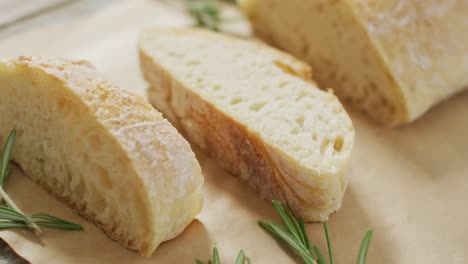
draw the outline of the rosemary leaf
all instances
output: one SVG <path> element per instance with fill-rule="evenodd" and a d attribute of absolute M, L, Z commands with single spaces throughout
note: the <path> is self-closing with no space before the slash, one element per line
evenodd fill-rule
<path fill-rule="evenodd" d="M 274 236 L 280 239 L 288 245 L 296 254 L 300 256 L 304 263 L 309 264 L 317 264 L 310 249 L 310 247 L 307 236 L 302 219 L 297 220 L 293 215 L 291 211 L 287 208 L 285 204 L 276 201 L 272 201 L 272 203 L 277 212 L 286 228 L 284 229 L 273 221 L 267 223 L 259 221 L 259 225 Z"/>
<path fill-rule="evenodd" d="M 83 230 L 83 228 L 81 225 L 75 224 L 68 224 L 56 222 L 44 221 L 35 221 L 36 224 L 40 226 L 56 228 L 60 229 L 71 230 Z"/>
<path fill-rule="evenodd" d="M 34 214 L 30 217 L 33 219 L 44 219 L 49 221 L 62 223 L 67 224 L 72 224 L 77 225 L 74 223 L 70 222 L 63 219 L 46 214 Z"/>
<path fill-rule="evenodd" d="M 282 240 L 284 240 L 287 244 L 289 246 L 300 256 L 306 264 L 317 264 L 317 263 L 313 258 L 309 251 L 305 248 L 305 246 L 297 242 L 292 235 L 286 232 L 279 225 L 274 222 L 269 222 L 270 226 Z"/>
<path fill-rule="evenodd" d="M 270 227 L 268 223 L 262 221 L 258 221 L 259 226 L 261 227 L 274 236 L 276 236 L 276 234 L 274 230 Z"/>
<path fill-rule="evenodd" d="M 214 264 L 220 264 L 220 260 L 218 251 L 216 247 L 214 247 L 213 252 L 213 260 Z"/>
<path fill-rule="evenodd" d="M 312 253 L 309 240 L 308 241 L 307 233 L 305 229 L 305 225 L 302 218 L 298 218 L 300 219 L 298 220 L 301 231 L 302 234 L 303 232 L 305 239 L 305 245 L 307 249 L 308 249 L 311 254 L 312 254 Z"/>
<path fill-rule="evenodd" d="M 365 264 L 367 253 L 372 236 L 372 230 L 368 230 L 365 235 L 361 244 L 358 257 L 357 263 L 360 264 Z"/>
<path fill-rule="evenodd" d="M 258 221 L 259 225 L 274 237 L 281 239 L 283 242 L 287 243 L 287 241 L 283 239 L 283 238 L 276 230 L 271 227 L 271 221 L 268 223 L 260 221 Z"/>
<path fill-rule="evenodd" d="M 296 241 L 302 241 L 302 239 L 298 232 L 298 231 L 292 223 L 290 218 L 286 212 L 284 211 L 289 211 L 283 203 L 278 203 L 277 201 L 273 201 L 272 203 L 279 215 L 282 220 L 283 223 L 286 227 L 287 232 L 288 232 L 294 237 Z M 292 213 L 289 214 L 292 215 Z"/>
<path fill-rule="evenodd" d="M 313 251 L 315 254 L 316 255 L 318 264 L 326 264 L 326 262 L 323 256 L 320 251 L 316 245 L 313 245 L 312 247 Z"/>
<path fill-rule="evenodd" d="M 13 129 L 8 136 L 6 140 L 6 142 L 3 149 L 2 156 L 0 164 L 0 186 L 3 187 L 4 183 L 4 179 L 6 176 L 9 169 L 9 163 L 11 156 L 12 148 L 13 148 L 16 136 L 16 131 L 17 130 Z"/>
<path fill-rule="evenodd" d="M 236 259 L 235 264 L 244 264 L 245 262 L 245 254 L 243 250 L 240 250 L 240 251 L 237 256 Z"/>
<path fill-rule="evenodd" d="M 292 213 L 287 207 L 284 203 L 282 205 L 283 209 L 286 213 L 288 217 L 291 221 L 297 234 L 298 234 L 302 242 L 302 244 L 306 245 L 308 240 L 306 232 L 302 230 L 301 226 L 300 226 L 298 221 Z"/>
<path fill-rule="evenodd" d="M 326 220 L 324 223 L 324 229 L 327 241 L 328 250 L 329 254 L 329 264 L 334 264 L 334 262 L 332 248 L 331 242 L 329 229 L 328 227 L 328 223 Z"/>
<path fill-rule="evenodd" d="M 246 260 L 247 262 L 247 264 L 251 264 L 251 263 L 250 259 L 246 256 L 244 251 L 242 250 L 240 250 L 236 257 L 235 264 L 244 264 Z M 215 246 L 213 249 L 212 259 L 214 260 L 208 260 L 207 264 L 221 264 L 221 263 L 218 250 Z M 196 259 L 195 262 L 197 264 L 204 264 L 206 263 L 198 259 Z"/>
<path fill-rule="evenodd" d="M 10 208 L 4 206 L 0 206 L 0 219 L 5 220 L 16 221 L 29 222 L 32 221 L 22 214 L 19 213 Z"/>
<path fill-rule="evenodd" d="M 264 222 L 259 220 L 257 224 L 274 237 L 279 239 L 292 249 L 301 259 L 306 264 L 328 264 L 317 246 L 310 244 L 305 227 L 304 221 L 300 218 L 296 218 L 285 204 L 273 200 L 272 203 L 283 223 L 285 228 L 272 221 Z M 358 264 L 364 264 L 372 234 L 372 230 L 368 230 L 363 240 L 359 254 L 358 260 Z M 334 264 L 332 246 L 328 224 L 328 222 L 324 222 L 324 228 L 326 236 L 330 264 Z"/>
<path fill-rule="evenodd" d="M 198 26 L 208 28 L 212 30 L 217 30 L 220 22 L 220 9 L 219 4 L 217 0 L 187 0 L 188 8 L 190 14 L 194 17 L 196 21 Z"/>
<path fill-rule="evenodd" d="M 0 223 L 0 229 L 20 228 L 30 228 L 27 225 L 22 222 L 9 221 L 1 220 Z"/>

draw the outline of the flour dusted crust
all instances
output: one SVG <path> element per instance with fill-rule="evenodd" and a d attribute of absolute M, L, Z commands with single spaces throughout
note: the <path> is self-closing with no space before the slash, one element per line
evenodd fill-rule
<path fill-rule="evenodd" d="M 345 170 L 354 142 L 354 131 L 350 119 L 333 94 L 320 91 L 311 80 L 309 67 L 291 56 L 261 44 L 200 30 L 148 29 L 140 35 L 140 60 L 143 73 L 150 84 L 148 91 L 149 100 L 194 144 L 198 146 L 231 173 L 240 177 L 256 190 L 266 200 L 276 199 L 286 202 L 296 214 L 308 221 L 324 221 L 340 207 L 347 184 Z M 292 139 L 282 145 L 281 139 Z M 309 154 L 301 157 L 301 150 Z M 264 124 L 272 129 L 261 129 Z M 287 109 L 282 107 L 282 103 L 287 104 Z M 301 134 L 296 139 L 295 132 Z M 266 108 L 275 110 L 268 112 Z"/>
<path fill-rule="evenodd" d="M 17 128 L 18 135 L 13 158 L 33 180 L 38 182 L 53 195 L 66 202 L 81 215 L 101 227 L 106 234 L 126 247 L 137 251 L 148 257 L 160 243 L 176 236 L 186 227 L 201 209 L 202 201 L 201 191 L 203 180 L 200 167 L 189 145 L 163 116 L 140 97 L 124 90 L 99 76 L 88 62 L 32 57 L 21 57 L 0 63 L 0 112 L 3 117 L 0 121 L 0 135 L 6 135 L 11 128 Z"/>
<path fill-rule="evenodd" d="M 421 1 L 417 0 L 385 0 L 381 1 L 361 0 L 344 0 L 340 1 L 318 0 L 240 0 L 240 6 L 248 16 L 257 35 L 273 45 L 292 53 L 311 64 L 314 70 L 314 77 L 321 86 L 333 88 L 337 96 L 364 110 L 380 123 L 393 126 L 415 120 L 440 101 L 459 92 L 468 86 L 468 2 L 463 0 L 440 1 L 436 0 Z"/>

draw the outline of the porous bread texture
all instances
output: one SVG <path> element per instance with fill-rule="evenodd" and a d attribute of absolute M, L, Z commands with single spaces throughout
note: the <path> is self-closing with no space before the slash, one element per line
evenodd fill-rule
<path fill-rule="evenodd" d="M 366 0 L 343 0 L 339 1 L 319 0 L 239 0 L 240 5 L 250 19 L 255 33 L 266 41 L 299 57 L 311 64 L 314 70 L 314 77 L 321 86 L 333 88 L 338 97 L 351 103 L 364 110 L 380 123 L 392 126 L 412 121 L 424 114 L 428 109 L 442 100 L 460 91 L 468 86 L 468 1 L 410 0 L 403 1 L 387 0 L 376 1 Z"/>
<path fill-rule="evenodd" d="M 291 56 L 262 44 L 197 29 L 155 29 L 145 30 L 141 35 L 139 44 L 141 67 L 145 77 L 151 85 L 148 91 L 150 102 L 167 116 L 186 136 L 193 143 L 202 149 L 230 172 L 242 178 L 267 200 L 276 199 L 286 202 L 296 214 L 308 221 L 324 221 L 340 207 L 347 184 L 345 170 L 354 142 L 354 130 L 350 119 L 334 94 L 320 91 L 310 78 L 310 67 Z"/>
<path fill-rule="evenodd" d="M 0 63 L 0 139 L 1 143 L 11 128 L 17 129 L 17 138 L 13 152 L 13 160 L 17 162 L 29 177 L 40 184 L 52 194 L 65 202 L 81 215 L 101 227 L 108 236 L 130 249 L 137 250 L 144 256 L 150 256 L 159 244 L 178 235 L 188 225 L 201 209 L 203 180 L 200 167 L 188 143 L 167 120 L 141 97 L 121 89 L 99 76 L 88 62 L 32 57 L 21 57 Z"/>

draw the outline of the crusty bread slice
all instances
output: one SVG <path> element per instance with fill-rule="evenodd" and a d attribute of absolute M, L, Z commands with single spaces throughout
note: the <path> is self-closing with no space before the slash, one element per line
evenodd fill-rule
<path fill-rule="evenodd" d="M 160 243 L 177 235 L 187 226 L 201 209 L 202 201 L 201 189 L 203 180 L 200 167 L 188 143 L 162 115 L 140 97 L 121 89 L 100 77 L 89 63 L 31 57 L 21 57 L 0 63 L 0 142 L 12 127 L 17 129 L 17 139 L 12 157 L 32 179 L 39 183 L 51 193 L 67 203 L 81 215 L 101 227 L 106 234 L 128 248 L 139 251 L 143 256 L 150 256 Z"/>
<path fill-rule="evenodd" d="M 383 124 L 392 126 L 412 121 L 424 114 L 428 109 L 442 100 L 468 87 L 468 0 L 447 1 L 433 0 L 381 0 L 377 1 L 365 0 L 344 0 L 340 1 L 320 0 L 239 0 L 240 5 L 250 19 L 255 33 L 268 42 L 295 55 L 311 64 L 314 70 L 314 77 L 320 85 L 333 88 L 337 96 L 364 110 L 377 121 Z"/>
<path fill-rule="evenodd" d="M 159 109 L 179 128 L 186 134 L 189 140 L 204 150 L 229 171 L 245 180 L 266 199 L 277 199 L 287 202 L 294 212 L 309 221 L 325 220 L 333 212 L 339 208 L 347 185 L 345 170 L 354 142 L 354 130 L 350 119 L 334 94 L 320 91 L 311 80 L 309 67 L 291 56 L 262 44 L 201 30 L 191 29 L 148 29 L 141 34 L 140 45 L 141 66 L 145 77 L 151 85 L 148 98 Z"/>

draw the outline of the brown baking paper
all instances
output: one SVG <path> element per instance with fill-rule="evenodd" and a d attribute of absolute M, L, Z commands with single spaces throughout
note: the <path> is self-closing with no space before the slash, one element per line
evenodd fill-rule
<path fill-rule="evenodd" d="M 350 182 L 342 208 L 339 212 L 331 216 L 330 226 L 336 263 L 355 263 L 360 243 L 367 228 L 372 227 L 374 232 L 368 255 L 368 263 L 450 263 L 459 264 L 468 262 L 468 209 L 468 93 L 465 92 L 440 104 L 419 120 L 409 125 L 394 129 L 378 127 L 361 114 L 350 111 L 356 130 L 356 142 L 348 173 Z M 239 249 L 243 248 L 254 263 L 300 263 L 257 225 L 259 219 L 278 219 L 270 203 L 262 200 L 245 184 L 223 171 L 213 161 L 198 152 L 198 157 L 206 177 L 204 209 L 181 236 L 161 245 L 150 259 L 146 259 L 110 240 L 95 226 L 77 216 L 61 202 L 49 195 L 15 168 L 6 183 L 6 190 L 26 213 L 49 213 L 82 224 L 86 230 L 81 232 L 46 229 L 40 240 L 30 231 L 0 231 L 0 237 L 6 240 L 18 253 L 34 263 L 194 263 L 195 258 L 208 259 L 213 246 L 218 246 L 223 263 L 234 263 L 234 258 Z M 124 1 L 73 22 L 63 22 L 32 28 L 30 32 L 18 34 L 0 42 L 0 58 L 6 58 L 21 55 L 47 55 L 89 60 L 108 77 L 123 87 L 144 95 L 146 86 L 138 68 L 137 45 L 138 34 L 145 26 L 190 25 L 191 21 L 181 9 L 182 1 Z M 307 230 L 311 241 L 326 251 L 324 231 L 321 224 L 307 224 Z M 237 30 L 248 32 L 243 22 Z"/>

